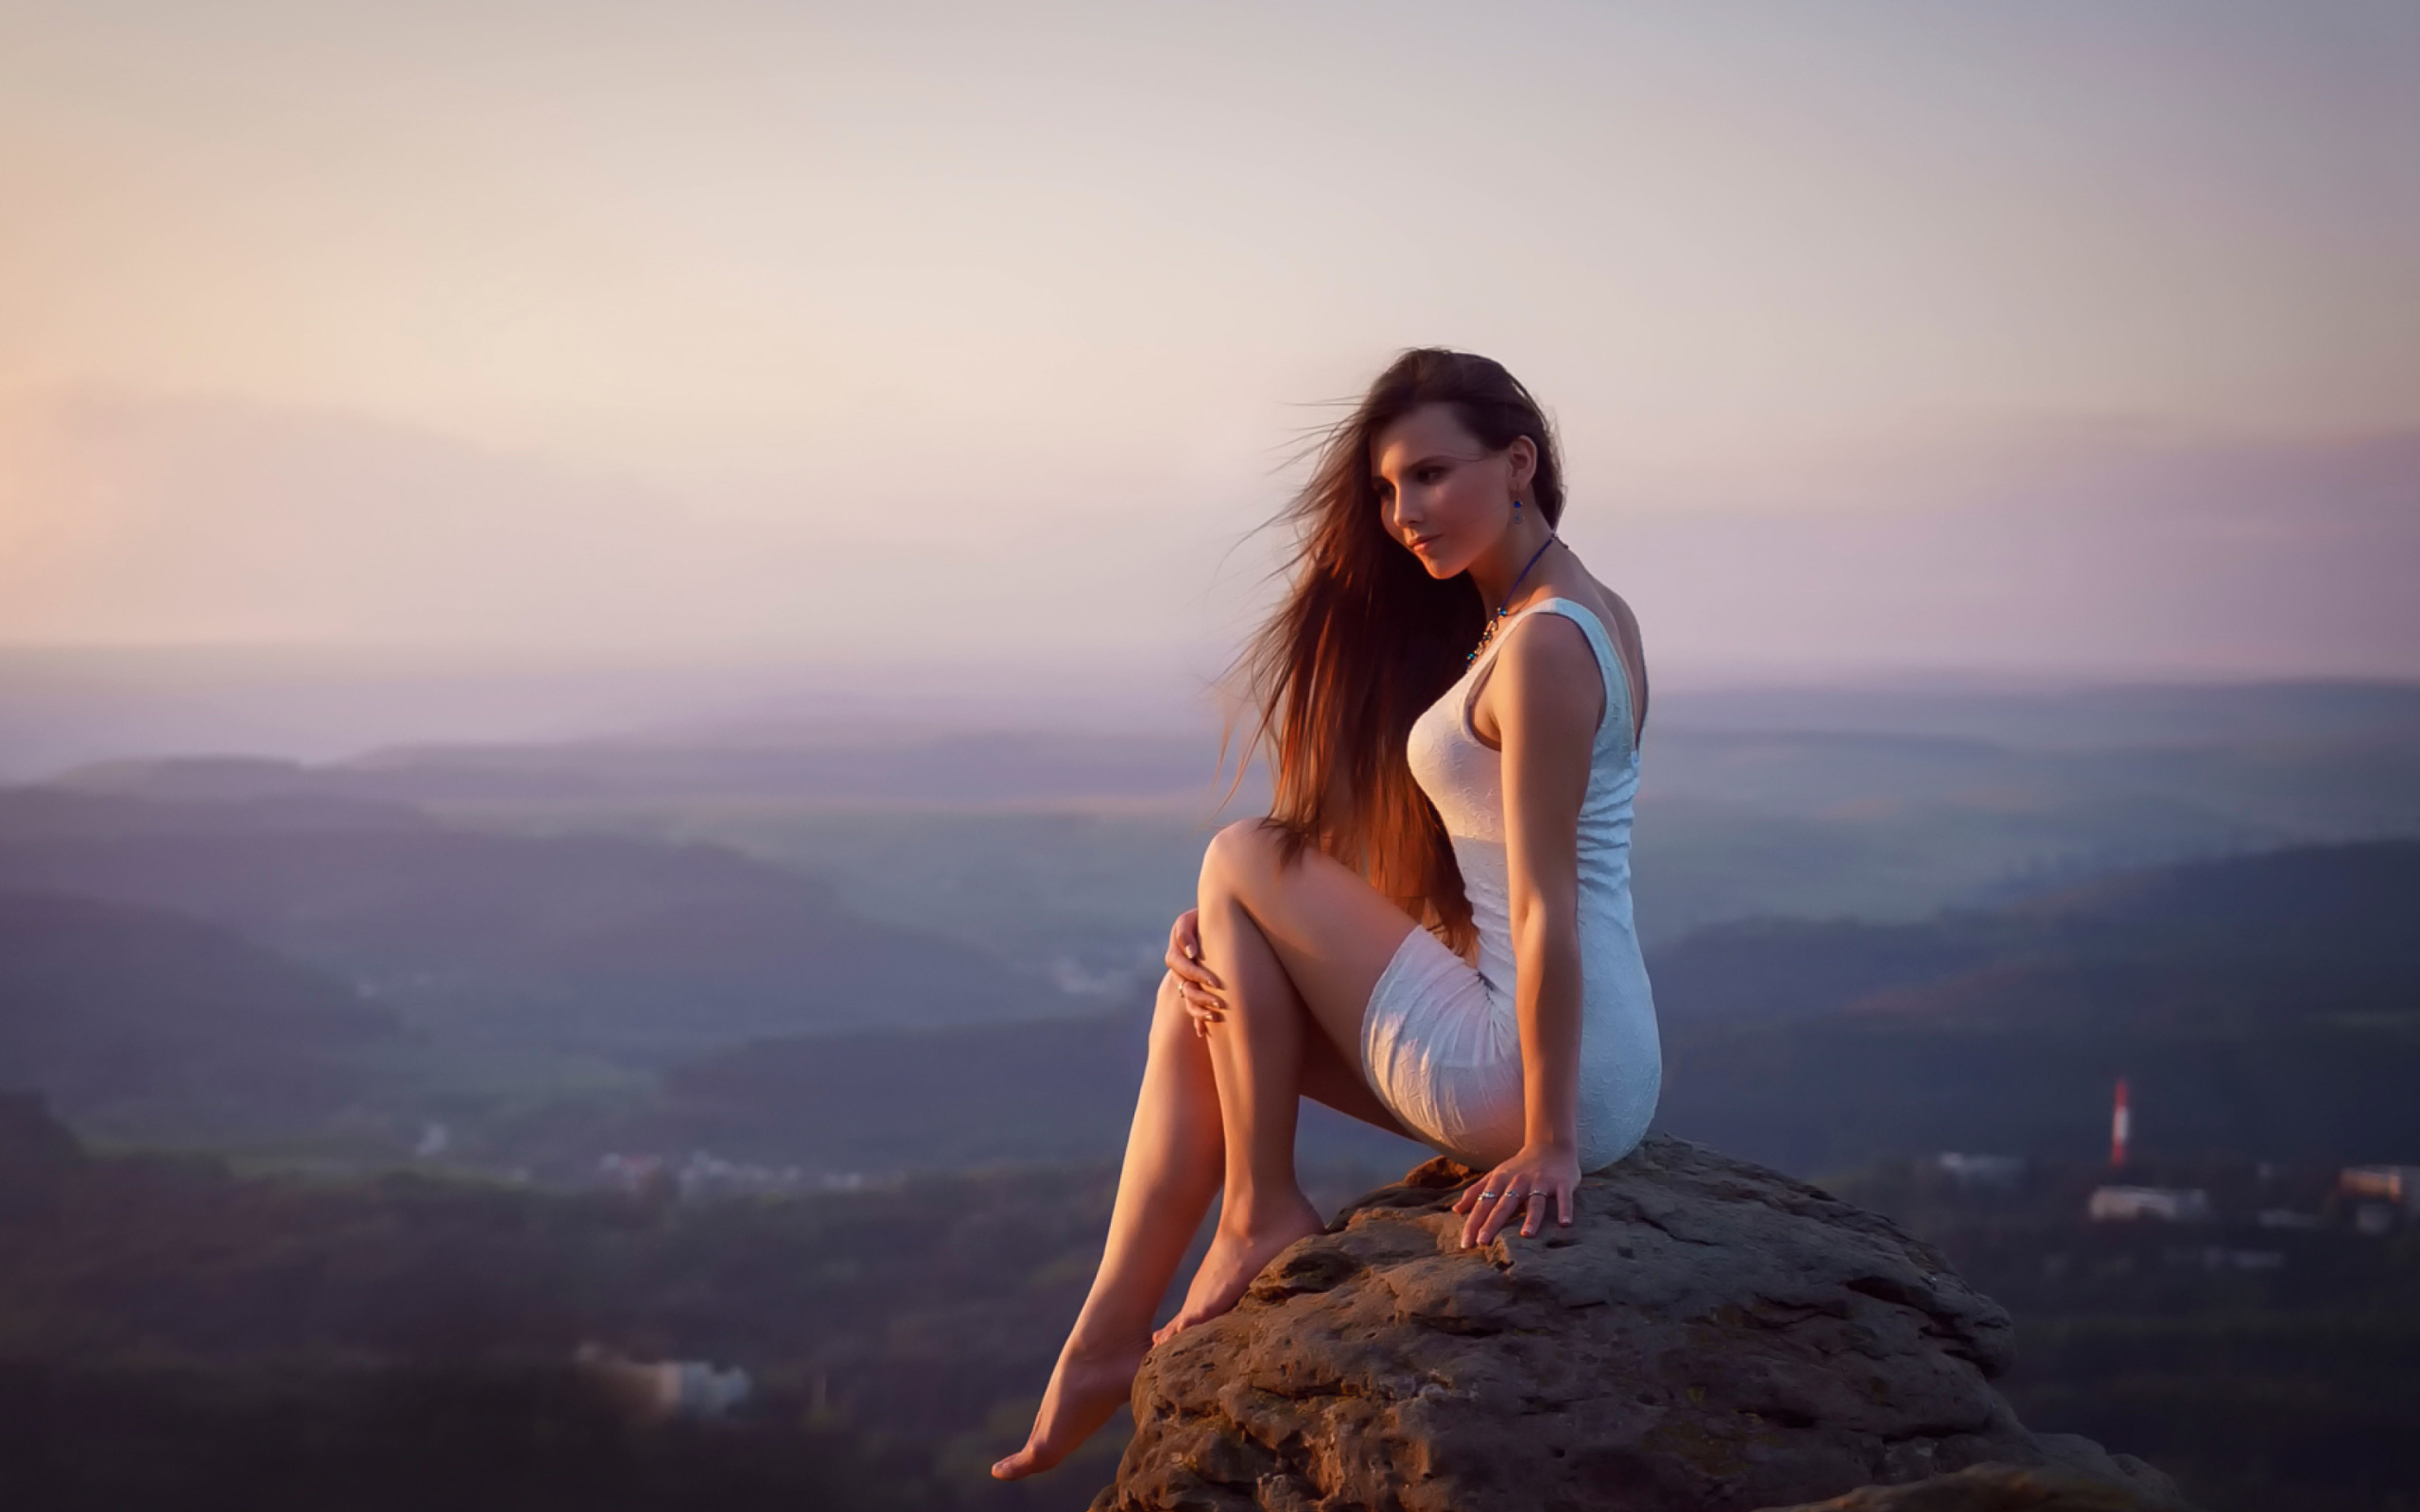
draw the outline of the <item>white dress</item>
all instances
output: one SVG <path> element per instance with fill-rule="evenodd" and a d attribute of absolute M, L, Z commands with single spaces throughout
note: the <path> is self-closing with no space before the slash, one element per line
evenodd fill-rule
<path fill-rule="evenodd" d="M 1590 773 L 1578 822 L 1578 926 L 1583 982 L 1576 1129 L 1581 1170 L 1597 1171 L 1633 1150 L 1646 1134 L 1661 1091 L 1660 1044 L 1650 985 L 1633 919 L 1629 843 L 1639 768 L 1628 673 L 1598 614 L 1575 600 L 1549 596 L 1506 621 L 1467 672 L 1412 725 L 1407 752 L 1412 776 L 1439 811 L 1464 880 L 1478 936 L 1478 964 L 1473 968 L 1426 928 L 1412 928 L 1374 985 L 1361 1025 L 1364 1073 L 1382 1101 L 1422 1141 L 1481 1170 L 1512 1157 L 1524 1143 L 1523 1076 L 1515 995 L 1516 965 L 1511 941 L 1500 752 L 1480 743 L 1469 720 L 1476 679 L 1523 620 L 1537 612 L 1562 613 L 1581 626 L 1594 649 L 1605 685 L 1605 712 L 1592 748 Z"/>

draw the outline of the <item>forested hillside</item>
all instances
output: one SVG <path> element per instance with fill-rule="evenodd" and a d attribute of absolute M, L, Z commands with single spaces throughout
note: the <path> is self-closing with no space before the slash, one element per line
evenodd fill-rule
<path fill-rule="evenodd" d="M 523 837 L 448 827 L 412 810 L 311 794 L 233 802 L 180 803 L 31 788 L 0 791 L 0 886 L 67 893 L 193 914 L 363 988 L 406 1021 L 494 1042 L 552 1045 L 653 1059 L 769 1034 L 1061 1016 L 1088 1006 L 973 948 L 854 912 L 832 885 L 718 846 L 602 836 Z"/>
<path fill-rule="evenodd" d="M 1661 1122 L 1672 1130 L 1798 1171 L 1821 1171 L 1890 1154 L 1952 1148 L 2085 1157 L 2104 1144 L 2114 1080 L 2129 1077 L 2140 1143 L 2167 1153 L 2347 1160 L 2409 1159 L 2420 1141 L 2420 942 L 2408 919 L 2420 895 L 2420 843 L 2382 842 L 2293 850 L 2141 870 L 1995 911 L 1949 913 L 1921 925 L 1745 925 L 1706 932 L 1651 960 L 1668 1058 Z"/>
<path fill-rule="evenodd" d="M 168 911 L 62 895 L 0 890 L 0 1087 L 39 1088 L 69 1111 L 106 1123 L 141 1109 L 170 1109 L 189 1137 L 208 1131 L 225 1133 L 328 1115 L 359 1091 L 365 1076 L 346 1053 L 397 1037 L 396 1020 L 340 981 L 301 966 L 202 919 Z"/>

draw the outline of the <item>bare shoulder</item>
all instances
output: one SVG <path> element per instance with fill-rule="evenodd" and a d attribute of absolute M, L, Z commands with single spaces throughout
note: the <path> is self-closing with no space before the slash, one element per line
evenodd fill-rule
<path fill-rule="evenodd" d="M 1567 616 L 1540 612 L 1524 614 L 1507 637 L 1498 660 L 1529 679 L 1567 677 L 1576 674 L 1593 675 L 1597 658 L 1585 632 L 1577 622 Z"/>
<path fill-rule="evenodd" d="M 1499 652 L 1496 672 L 1505 684 L 1506 707 L 1530 729 L 1568 727 L 1584 740 L 1601 716 L 1604 694 L 1595 651 L 1581 625 L 1564 615 L 1547 613 L 1525 614 Z"/>

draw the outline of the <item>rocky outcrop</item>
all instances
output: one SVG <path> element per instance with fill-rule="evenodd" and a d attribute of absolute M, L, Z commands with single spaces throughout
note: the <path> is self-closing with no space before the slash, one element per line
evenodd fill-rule
<path fill-rule="evenodd" d="M 1974 1466 L 2048 1467 L 2155 1509 L 2183 1505 L 2164 1475 L 2081 1438 L 2031 1434 L 1990 1383 L 2013 1360 L 2009 1316 L 1953 1275 L 1939 1253 L 1879 1217 L 1765 1169 L 1660 1135 L 1582 1185 L 1575 1225 L 1464 1251 L 1451 1203 L 1472 1172 L 1440 1159 L 1351 1206 L 1331 1228 L 1281 1254 L 1232 1313 L 1181 1334 L 1148 1357 L 1133 1389 L 1136 1434 L 1095 1512 L 1394 1509 L 1409 1512 L 1533 1512 L 1537 1508 L 1749 1512 L 1937 1477 Z"/>

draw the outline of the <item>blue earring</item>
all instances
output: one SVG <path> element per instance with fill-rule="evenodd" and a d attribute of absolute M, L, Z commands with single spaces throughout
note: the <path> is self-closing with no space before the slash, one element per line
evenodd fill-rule
<path fill-rule="evenodd" d="M 1512 507 L 1517 511 L 1522 506 L 1522 501 L 1516 496 L 1512 502 Z"/>

